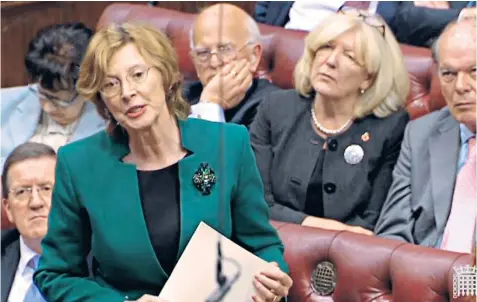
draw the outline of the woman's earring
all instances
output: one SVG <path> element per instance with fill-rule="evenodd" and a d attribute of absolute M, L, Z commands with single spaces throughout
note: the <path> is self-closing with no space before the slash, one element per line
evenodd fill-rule
<path fill-rule="evenodd" d="M 110 123 L 114 121 L 114 119 L 113 119 L 111 114 L 107 108 L 105 108 L 104 111 L 104 113 L 109 123 Z M 120 124 L 119 121 L 116 121 L 116 126 L 118 126 Z"/>
<path fill-rule="evenodd" d="M 364 89 L 360 89 L 360 93 L 361 95 L 365 93 L 365 90 Z"/>
<path fill-rule="evenodd" d="M 111 115 L 108 109 L 106 107 L 104 110 L 104 113 L 107 119 L 110 120 L 111 120 Z"/>

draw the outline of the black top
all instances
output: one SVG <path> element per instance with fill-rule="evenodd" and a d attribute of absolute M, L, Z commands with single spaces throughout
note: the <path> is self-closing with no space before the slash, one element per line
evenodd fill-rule
<path fill-rule="evenodd" d="M 323 148 L 319 153 L 310 181 L 307 188 L 304 212 L 308 215 L 319 217 L 324 217 L 323 200 L 323 166 L 325 155 L 325 151 Z M 324 139 L 322 143 L 323 145 Z"/>
<path fill-rule="evenodd" d="M 157 258 L 165 272 L 170 275 L 176 263 L 179 245 L 180 233 L 180 198 L 178 168 L 178 163 L 159 170 L 149 171 L 138 171 L 139 188 L 143 211 L 150 239 Z"/>

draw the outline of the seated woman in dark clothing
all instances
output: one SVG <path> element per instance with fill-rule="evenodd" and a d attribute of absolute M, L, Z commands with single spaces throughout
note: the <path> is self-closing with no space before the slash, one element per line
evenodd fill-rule
<path fill-rule="evenodd" d="M 265 188 L 266 199 L 271 209 L 271 218 L 315 227 L 371 234 L 377 220 L 392 179 L 392 171 L 398 157 L 405 127 L 409 119 L 407 112 L 402 108 L 409 90 L 409 80 L 400 49 L 391 31 L 381 18 L 368 15 L 363 11 L 345 10 L 328 18 L 306 38 L 304 54 L 296 66 L 294 77 L 296 90 L 273 92 L 260 107 L 257 116 L 250 130 L 252 144 Z"/>
<path fill-rule="evenodd" d="M 283 256 L 283 245 L 268 220 L 269 210 L 263 196 L 263 189 L 246 128 L 242 126 L 189 119 L 190 107 L 182 97 L 182 86 L 177 56 L 165 35 L 148 27 L 126 23 L 102 29 L 92 39 L 82 63 L 77 87 L 80 94 L 94 103 L 99 113 L 108 120 L 108 129 L 84 140 L 59 149 L 54 191 L 48 233 L 42 243 L 43 252 L 39 268 L 34 276 L 35 283 L 49 302 L 64 301 L 163 301 L 157 297 L 200 222 L 204 222 L 264 260 L 272 263 L 252 281 L 257 293 L 253 301 L 268 302 L 277 301 L 286 296 L 292 283 Z M 88 278 L 86 259 L 90 250 L 93 260 L 93 279 Z M 221 160 L 221 153 L 228 155 Z"/>

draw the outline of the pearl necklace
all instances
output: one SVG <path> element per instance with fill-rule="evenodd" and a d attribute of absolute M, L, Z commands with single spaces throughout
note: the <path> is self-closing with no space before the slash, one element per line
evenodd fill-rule
<path fill-rule="evenodd" d="M 340 133 L 345 129 L 352 123 L 352 119 L 351 118 L 342 126 L 339 129 L 333 130 L 328 129 L 323 126 L 319 123 L 317 119 L 312 105 L 311 112 L 313 121 L 316 127 L 322 132 L 328 135 L 335 135 Z"/>

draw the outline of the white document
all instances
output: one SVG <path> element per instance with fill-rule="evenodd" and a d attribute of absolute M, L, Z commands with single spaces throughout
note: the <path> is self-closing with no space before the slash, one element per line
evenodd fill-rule
<path fill-rule="evenodd" d="M 256 292 L 253 282 L 255 275 L 266 268 L 270 264 L 246 250 L 227 238 L 223 236 L 203 222 L 201 222 L 196 230 L 160 294 L 159 297 L 171 302 L 205 302 L 219 292 L 219 286 L 216 279 L 218 253 L 217 244 L 220 235 L 221 238 L 221 247 L 223 259 L 222 264 L 222 272 L 226 276 L 227 280 L 226 284 L 231 283 L 230 289 L 221 301 L 226 302 L 248 302 L 253 301 L 252 297 Z"/>

